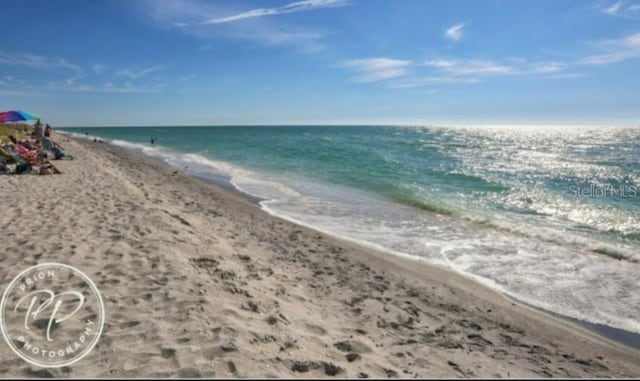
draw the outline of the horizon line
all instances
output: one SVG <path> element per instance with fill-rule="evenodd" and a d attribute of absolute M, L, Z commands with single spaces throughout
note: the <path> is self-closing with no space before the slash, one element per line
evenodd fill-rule
<path fill-rule="evenodd" d="M 449 123 L 286 123 L 278 124 L 274 123 L 256 124 L 182 124 L 160 125 L 154 124 L 108 125 L 95 125 L 87 126 L 77 125 L 57 126 L 58 129 L 71 128 L 117 128 L 121 127 L 126 128 L 170 128 L 193 127 L 628 127 L 630 128 L 635 127 L 640 128 L 640 122 L 636 123 L 543 123 L 529 123 L 525 124 L 503 123 L 468 124 L 466 123 L 453 124 Z"/>

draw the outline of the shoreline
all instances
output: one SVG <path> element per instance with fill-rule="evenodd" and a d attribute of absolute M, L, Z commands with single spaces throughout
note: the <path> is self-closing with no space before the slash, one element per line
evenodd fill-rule
<path fill-rule="evenodd" d="M 42 258 L 72 261 L 97 280 L 111 314 L 99 346 L 68 375 L 52 370 L 56 376 L 160 376 L 172 375 L 229 376 L 331 376 L 355 377 L 365 372 L 368 376 L 441 377 L 584 377 L 640 375 L 640 352 L 606 339 L 567 322 L 533 310 L 463 276 L 416 260 L 393 256 L 268 214 L 237 190 L 209 183 L 155 159 L 108 144 L 72 139 L 65 145 L 77 160 L 61 163 L 62 176 L 1 178 L 10 188 L 23 189 L 25 194 L 12 195 L 10 212 L 0 220 L 9 232 L 1 244 L 21 254 L 16 258 L 4 256 L 3 280 L 11 277 L 8 268 Z M 33 211 L 28 203 L 42 194 L 41 186 L 49 185 L 61 206 L 46 206 L 77 222 L 75 227 L 53 226 L 53 232 L 37 230 L 16 217 Z M 25 376 L 31 368 L 15 360 L 4 347 L 0 361 L 5 375 Z M 30 249 L 10 243 L 24 238 L 66 248 L 49 254 L 43 244 Z M 160 304 L 153 306 L 136 299 L 146 292 Z M 170 345 L 170 359 L 151 354 Z M 208 267 L 197 258 L 215 258 L 216 266 Z M 131 325 L 126 320 L 137 318 L 153 326 Z M 162 278 L 166 286 L 158 288 L 146 281 Z M 142 367 L 132 369 L 127 357 L 135 358 Z M 157 263 L 154 271 L 146 271 L 148 263 Z M 130 342 L 136 337 L 144 341 L 143 346 Z M 191 312 L 190 306 L 200 306 L 201 312 Z M 99 354 L 105 360 L 94 369 Z M 123 284 L 111 282 L 120 278 L 129 280 Z M 115 303 L 114 294 L 124 299 Z M 221 328 L 212 334 L 210 328 Z"/>
<path fill-rule="evenodd" d="M 189 174 L 207 183 L 221 188 L 245 199 L 273 217 L 283 219 L 289 222 L 330 236 L 337 240 L 359 246 L 365 250 L 373 250 L 383 255 L 392 256 L 391 261 L 395 258 L 405 261 L 417 263 L 447 272 L 471 282 L 480 287 L 505 299 L 543 315 L 548 318 L 557 320 L 578 329 L 584 330 L 591 335 L 618 345 L 640 352 L 640 334 L 611 326 L 589 322 L 563 315 L 524 302 L 507 294 L 503 293 L 462 274 L 450 269 L 430 263 L 424 259 L 407 254 L 395 252 L 377 245 L 351 238 L 338 236 L 305 223 L 271 213 L 260 204 L 261 201 L 268 201 L 238 189 L 229 179 L 225 179 Z M 128 149 L 136 154 L 145 156 L 176 169 L 180 170 L 180 168 L 172 166 L 160 158 L 149 156 L 142 152 L 135 151 Z M 117 147 L 127 151 L 126 147 Z M 83 139 L 78 137 L 72 137 L 72 139 Z M 104 142 L 113 146 L 113 144 Z"/>
<path fill-rule="evenodd" d="M 428 266 L 434 266 L 440 269 L 468 279 L 486 288 L 508 300 L 515 302 L 552 318 L 558 319 L 569 324 L 586 330 L 593 334 L 602 338 L 622 345 L 634 350 L 640 350 L 640 333 L 634 332 L 604 324 L 593 323 L 564 315 L 530 304 L 508 294 L 492 288 L 466 275 L 445 267 L 435 265 L 422 258 L 394 251 L 375 244 L 348 237 L 339 236 L 300 221 L 285 217 L 269 211 L 268 207 L 261 206 L 260 201 L 269 201 L 238 189 L 229 179 L 221 176 L 206 176 L 190 173 L 188 174 L 214 186 L 220 187 L 245 199 L 273 217 L 280 218 L 330 236 L 336 239 L 352 243 L 360 246 L 366 250 L 373 250 L 381 252 L 396 258 L 422 263 Z M 119 146 L 106 142 L 104 143 L 142 155 L 178 170 L 185 170 L 167 163 L 163 159 L 149 155 L 139 150 Z M 86 138 L 68 135 L 64 134 L 69 138 L 87 142 Z"/>
<path fill-rule="evenodd" d="M 430 263 L 424 259 L 407 254 L 392 251 L 374 244 L 347 237 L 338 236 L 305 223 L 272 213 L 263 207 L 260 202 L 266 200 L 247 193 L 239 189 L 227 178 L 208 177 L 189 173 L 189 175 L 199 179 L 211 185 L 219 187 L 245 199 L 266 213 L 276 218 L 284 219 L 289 222 L 330 236 L 335 239 L 359 246 L 366 250 L 373 250 L 382 254 L 391 256 L 391 261 L 395 258 L 428 266 L 444 271 L 468 280 L 509 301 L 514 302 L 552 319 L 557 319 L 576 328 L 582 329 L 595 336 L 640 352 L 640 333 L 633 332 L 603 324 L 592 323 L 553 312 L 543 308 L 528 304 L 512 296 L 494 289 L 470 277 L 448 268 Z M 160 158 L 147 155 L 143 152 L 118 146 L 105 142 L 109 145 L 130 151 L 157 161 L 163 165 L 167 165 L 178 170 L 183 170 L 170 165 Z M 82 137 L 69 137 L 73 139 L 82 140 Z"/>

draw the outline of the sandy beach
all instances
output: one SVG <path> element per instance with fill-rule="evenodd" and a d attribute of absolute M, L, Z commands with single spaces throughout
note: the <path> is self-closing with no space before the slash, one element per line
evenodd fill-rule
<path fill-rule="evenodd" d="M 54 376 L 59 377 L 430 377 L 640 377 L 640 352 L 599 337 L 583 329 L 518 304 L 466 278 L 438 267 L 365 248 L 269 215 L 256 204 L 234 192 L 193 177 L 163 163 L 108 144 L 57 137 L 76 160 L 55 162 L 63 174 L 55 176 L 0 176 L 3 203 L 0 263 L 0 277 L 3 287 L 24 268 L 43 262 L 61 262 L 77 267 L 94 280 L 103 297 L 107 315 L 101 339 L 89 355 L 72 366 L 44 370 L 22 361 L 3 343 L 0 350 L 0 374 L 4 377 Z"/>

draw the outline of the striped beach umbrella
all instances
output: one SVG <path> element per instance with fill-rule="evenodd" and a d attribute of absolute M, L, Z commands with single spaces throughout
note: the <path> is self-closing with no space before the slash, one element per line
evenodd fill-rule
<path fill-rule="evenodd" d="M 0 112 L 0 123 L 15 122 L 20 121 L 35 120 L 40 118 L 35 115 L 22 111 L 15 111 L 11 110 L 11 111 Z"/>

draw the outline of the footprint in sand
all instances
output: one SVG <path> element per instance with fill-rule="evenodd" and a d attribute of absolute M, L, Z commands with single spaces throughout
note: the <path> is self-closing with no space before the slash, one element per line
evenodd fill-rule
<path fill-rule="evenodd" d="M 121 323 L 119 326 L 120 329 L 126 329 L 134 327 L 140 324 L 140 322 L 138 321 L 129 321 L 127 322 Z"/>
<path fill-rule="evenodd" d="M 372 351 L 370 347 L 363 343 L 359 341 L 355 340 L 347 340 L 343 341 L 340 341 L 333 344 L 334 347 L 342 352 L 349 353 L 354 353 L 358 354 L 367 353 Z"/>
<path fill-rule="evenodd" d="M 327 334 L 327 330 L 324 328 L 322 326 L 310 323 L 305 323 L 305 327 L 312 333 L 318 335 L 322 335 L 322 336 Z"/>

